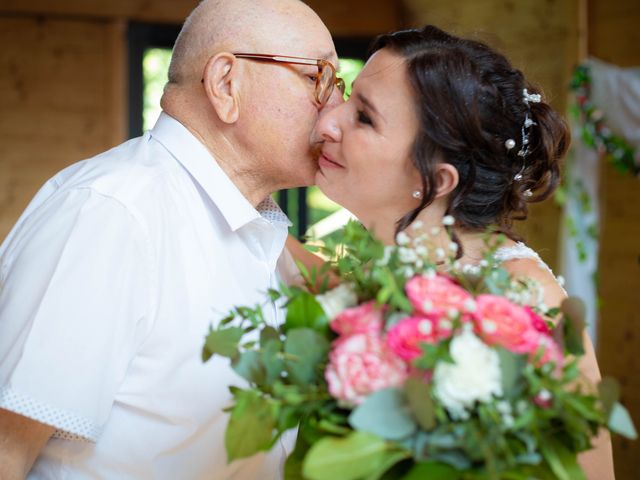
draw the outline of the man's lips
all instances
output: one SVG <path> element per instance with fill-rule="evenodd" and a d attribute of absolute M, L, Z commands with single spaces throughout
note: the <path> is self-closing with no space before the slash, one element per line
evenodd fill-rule
<path fill-rule="evenodd" d="M 322 152 L 319 157 L 318 161 L 319 167 L 324 168 L 344 168 L 344 166 L 335 161 L 329 156 L 326 153 Z"/>

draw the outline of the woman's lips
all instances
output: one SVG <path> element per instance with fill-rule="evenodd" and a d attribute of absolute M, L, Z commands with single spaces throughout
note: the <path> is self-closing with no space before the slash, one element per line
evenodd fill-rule
<path fill-rule="evenodd" d="M 319 156 L 318 163 L 320 168 L 343 168 L 345 167 L 338 163 L 333 160 L 327 155 L 325 153 L 321 153 L 320 158 Z"/>

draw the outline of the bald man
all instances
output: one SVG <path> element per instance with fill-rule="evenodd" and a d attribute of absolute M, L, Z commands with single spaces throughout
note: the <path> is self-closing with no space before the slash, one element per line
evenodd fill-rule
<path fill-rule="evenodd" d="M 244 385 L 226 361 L 216 358 L 204 364 L 199 356 L 208 327 L 233 306 L 262 303 L 264 291 L 278 283 L 278 264 L 290 222 L 269 197 L 276 190 L 312 183 L 316 168 L 309 135 L 321 109 L 341 99 L 335 75 L 336 56 L 331 36 L 316 14 L 298 0 L 209 0 L 201 3 L 186 21 L 175 46 L 168 82 L 162 101 L 163 112 L 154 128 L 143 136 L 61 171 L 39 191 L 0 248 L 0 478 L 107 479 L 280 479 L 287 446 L 283 440 L 268 453 L 227 464 L 223 438 L 228 417 L 222 410 L 230 404 L 229 385 Z M 267 312 L 273 322 L 283 321 L 277 308 Z"/>

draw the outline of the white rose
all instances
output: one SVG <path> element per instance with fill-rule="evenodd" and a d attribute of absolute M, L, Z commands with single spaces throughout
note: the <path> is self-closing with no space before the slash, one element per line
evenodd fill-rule
<path fill-rule="evenodd" d="M 454 419 L 466 419 L 469 415 L 468 411 L 476 401 L 485 403 L 490 401 L 493 396 L 502 397 L 501 374 L 499 359 L 497 352 L 485 344 L 467 328 L 462 333 L 452 340 L 450 346 L 450 353 L 455 363 L 439 362 L 434 370 L 434 394 L 442 403 Z"/>
<path fill-rule="evenodd" d="M 333 319 L 340 313 L 346 309 L 357 305 L 357 298 L 352 284 L 344 283 L 335 288 L 315 297 L 322 307 L 329 319 Z"/>

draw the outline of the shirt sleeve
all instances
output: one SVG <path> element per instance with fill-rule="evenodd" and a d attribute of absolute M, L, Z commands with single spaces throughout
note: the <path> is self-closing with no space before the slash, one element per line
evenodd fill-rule
<path fill-rule="evenodd" d="M 55 193 L 41 205 L 29 211 L 18 223 L 1 252 L 0 265 L 0 407 L 55 427 L 59 437 L 96 441 L 108 416 L 120 383 L 145 331 L 144 324 L 148 320 L 150 272 L 148 243 L 143 229 L 125 206 L 88 188 Z"/>

